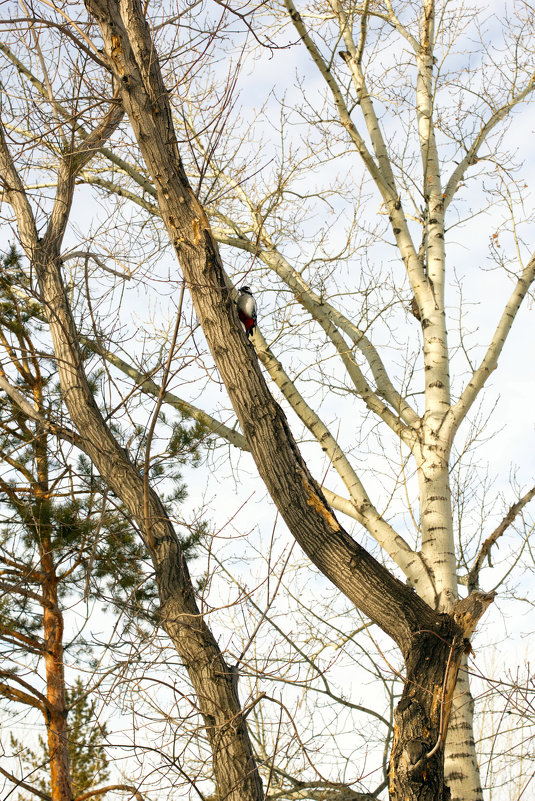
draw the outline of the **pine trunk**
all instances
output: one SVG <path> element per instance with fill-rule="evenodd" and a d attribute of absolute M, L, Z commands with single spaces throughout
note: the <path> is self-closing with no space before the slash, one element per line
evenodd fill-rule
<path fill-rule="evenodd" d="M 34 486 L 35 500 L 32 517 L 27 524 L 33 529 L 40 558 L 40 567 L 43 578 L 41 588 L 43 599 L 43 633 L 47 707 L 45 711 L 50 777 L 51 801 L 72 801 L 73 797 L 69 757 L 63 644 L 64 623 L 58 595 L 58 582 L 54 558 L 49 488 L 47 438 L 43 428 L 38 424 L 35 440 L 35 449 L 38 483 Z M 34 392 L 40 409 L 40 387 L 35 385 Z"/>
<path fill-rule="evenodd" d="M 44 656 L 46 679 L 46 694 L 48 705 L 46 717 L 46 724 L 49 761 L 51 797 L 52 801 L 72 801 L 73 797 L 72 790 L 68 744 L 67 713 L 65 699 L 65 683 L 63 653 L 63 617 L 58 605 L 56 578 L 53 569 L 48 571 L 42 589 L 45 603 L 43 613 L 44 645 Z M 41 560 L 42 569 L 46 569 L 47 558 Z"/>

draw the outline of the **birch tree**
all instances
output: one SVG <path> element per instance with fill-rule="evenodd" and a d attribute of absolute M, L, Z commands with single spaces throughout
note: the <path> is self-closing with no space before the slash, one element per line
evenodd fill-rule
<path fill-rule="evenodd" d="M 492 50 L 479 52 L 486 69 L 495 66 L 492 80 L 471 70 L 448 72 L 448 59 L 470 23 L 477 32 L 481 21 L 446 4 L 338 4 L 298 8 L 290 1 L 269 11 L 286 46 L 289 34 L 325 87 L 306 90 L 310 70 L 300 82 L 306 96 L 298 119 L 313 130 L 300 160 L 287 169 L 282 155 L 271 187 L 247 179 L 245 167 L 231 158 L 221 143 L 203 136 L 202 116 L 188 118 L 189 68 L 172 61 L 176 40 L 162 36 L 162 16 L 152 19 L 135 1 L 89 0 L 86 5 L 97 27 L 83 28 L 103 87 L 108 75 L 129 122 L 143 162 L 121 157 L 97 140 L 94 148 L 105 165 L 98 172 L 77 168 L 76 178 L 126 198 L 151 217 L 161 237 L 165 229 L 192 297 L 197 316 L 241 428 L 241 433 L 155 384 L 151 377 L 97 340 L 86 344 L 148 392 L 198 417 L 219 436 L 250 453 L 273 500 L 294 537 L 317 568 L 398 645 L 405 661 L 404 692 L 397 710 L 390 773 L 391 798 L 447 798 L 444 777 L 454 799 L 482 798 L 472 731 L 472 707 L 463 663 L 473 629 L 494 595 L 478 591 L 484 558 L 533 497 L 533 489 L 519 493 L 497 527 L 486 535 L 464 578 L 470 594 L 460 601 L 458 591 L 464 554 L 457 552 L 450 467 L 455 439 L 494 370 L 533 280 L 535 261 L 516 213 L 524 194 L 522 183 L 505 173 L 505 155 L 499 148 L 507 119 L 527 101 L 534 87 L 529 57 L 530 17 L 523 5 L 506 30 L 501 64 Z M 257 332 L 251 349 L 236 320 L 233 290 L 217 245 L 226 253 L 245 254 L 240 264 L 258 271 L 267 286 L 284 287 L 292 295 L 291 322 L 309 321 L 320 341 L 318 362 L 330 362 L 322 374 L 341 391 L 360 399 L 368 419 L 378 420 L 400 452 L 400 473 L 415 471 L 418 498 L 407 500 L 414 527 L 409 532 L 371 496 L 357 457 L 344 449 L 284 366 L 277 350 L 290 334 L 284 323 L 271 345 Z M 504 200 L 506 215 L 491 221 L 491 251 L 510 276 L 509 296 L 488 337 L 488 348 L 474 360 L 462 340 L 455 350 L 467 353 L 460 371 L 448 342 L 455 330 L 447 301 L 447 247 L 452 247 L 450 230 L 462 219 L 460 192 L 470 179 L 484 181 L 487 162 L 495 178 L 490 195 Z M 324 255 L 330 243 L 326 228 L 316 235 L 315 249 L 289 241 L 298 228 L 304 174 L 340 159 L 341 171 L 354 162 L 363 166 L 377 214 L 365 237 L 378 247 L 378 261 L 395 251 L 391 298 L 375 311 L 374 285 L 342 293 L 329 281 L 331 266 L 342 259 L 356 260 L 355 225 L 337 254 Z M 258 364 L 326 454 L 346 494 L 320 487 L 302 458 L 281 407 L 274 400 Z M 25 249 L 40 276 L 45 305 L 61 297 L 57 251 L 54 296 L 44 292 L 46 268 L 24 231 L 29 219 L 22 200 L 25 189 L 5 144 L 2 169 Z M 374 344 L 374 329 L 396 324 L 404 308 L 411 323 L 402 349 L 409 355 L 402 370 Z M 343 529 L 333 512 L 341 512 L 360 525 L 382 549 L 388 570 Z M 55 329 L 56 356 L 64 364 L 77 364 L 74 329 L 66 317 Z M 77 429 L 89 430 L 90 395 L 85 391 L 69 410 Z M 335 186 L 337 195 L 350 203 L 356 193 L 351 180 Z M 90 456 L 107 478 L 111 467 L 93 449 Z M 16 65 L 38 89 L 30 69 Z M 391 496 L 408 484 L 396 478 Z M 159 66 L 155 36 L 160 46 L 165 79 Z M 167 87 L 188 86 L 177 98 Z M 71 330 L 70 350 L 65 348 L 65 330 Z M 65 370 L 61 379 L 75 397 Z M 194 156 L 180 147 L 185 139 Z"/>

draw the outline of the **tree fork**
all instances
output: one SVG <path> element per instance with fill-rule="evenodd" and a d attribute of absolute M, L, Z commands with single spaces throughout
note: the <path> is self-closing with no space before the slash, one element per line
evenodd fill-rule
<path fill-rule="evenodd" d="M 100 24 L 107 63 L 119 84 L 123 103 L 146 165 L 156 187 L 159 206 L 182 269 L 206 338 L 235 410 L 259 472 L 290 531 L 317 567 L 367 615 L 395 640 L 403 652 L 407 667 L 407 681 L 396 719 L 398 730 L 391 761 L 391 798 L 442 801 L 449 794 L 444 786 L 443 747 L 454 686 L 464 646 L 464 628 L 449 615 L 440 615 L 375 560 L 341 528 L 301 456 L 282 411 L 269 392 L 254 353 L 240 327 L 219 253 L 204 211 L 189 185 L 180 157 L 168 99 L 148 27 L 138 0 L 86 0 L 86 5 Z M 433 776 L 432 790 L 428 777 L 431 772 Z"/>
<path fill-rule="evenodd" d="M 442 625 L 435 631 L 422 629 L 415 633 L 409 650 L 405 657 L 406 674 L 404 690 L 394 716 L 395 725 L 389 772 L 389 793 L 391 801 L 450 801 L 450 791 L 444 781 L 444 748 L 459 670 L 464 656 L 470 652 L 470 638 L 478 622 L 495 597 L 495 593 L 475 592 L 454 604 L 453 615 L 441 614 Z"/>

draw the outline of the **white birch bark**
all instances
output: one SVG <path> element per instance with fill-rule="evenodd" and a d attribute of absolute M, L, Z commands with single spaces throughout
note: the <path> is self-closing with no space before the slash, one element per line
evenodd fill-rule
<path fill-rule="evenodd" d="M 471 693 L 465 655 L 462 661 L 456 684 L 445 749 L 445 780 L 450 789 L 451 795 L 451 801 L 483 801 L 483 794 L 474 736 L 474 701 Z"/>
<path fill-rule="evenodd" d="M 285 1 L 295 27 L 331 90 L 341 118 L 384 199 L 396 239 L 420 311 L 422 326 L 425 385 L 425 412 L 420 425 L 415 424 L 418 440 L 411 445 L 418 467 L 421 519 L 422 557 L 431 577 L 431 584 L 414 585 L 430 606 L 449 613 L 457 596 L 457 582 L 449 472 L 452 432 L 448 342 L 444 299 L 445 271 L 444 220 L 445 206 L 433 120 L 434 86 L 433 68 L 434 62 L 435 9 L 433 0 L 425 0 L 422 7 L 419 41 L 405 31 L 388 3 L 390 21 L 404 36 L 414 50 L 417 69 L 416 108 L 422 165 L 425 224 L 424 245 L 419 260 L 412 243 L 396 188 L 388 154 L 361 67 L 368 3 L 364 7 L 359 46 L 355 45 L 347 18 L 341 5 L 335 0 L 330 4 L 336 14 L 347 53 L 341 54 L 349 67 L 364 120 L 376 159 L 371 170 L 372 158 L 344 120 L 349 115 L 338 88 L 325 61 L 321 58 L 291 0 Z M 454 707 L 451 730 L 446 747 L 447 774 L 453 797 L 470 801 L 478 801 L 481 793 L 472 729 L 473 705 L 458 701 Z M 463 699 L 469 691 L 465 674 L 459 690 Z"/>
<path fill-rule="evenodd" d="M 422 10 L 420 44 L 416 57 L 417 67 L 416 107 L 422 162 L 424 198 L 426 202 L 426 271 L 432 294 L 432 300 L 427 299 L 421 307 L 424 356 L 426 412 L 424 418 L 422 447 L 418 467 L 422 532 L 422 551 L 431 570 L 435 585 L 435 608 L 450 613 L 452 603 L 457 597 L 457 578 L 449 472 L 450 439 L 448 430 L 443 431 L 451 402 L 446 316 L 444 297 L 446 268 L 444 210 L 444 199 L 440 175 L 440 167 L 434 129 L 433 110 L 435 88 L 433 75 L 434 57 L 435 11 L 434 0 L 425 0 Z M 445 746 L 445 776 L 453 798 L 477 801 L 482 797 L 473 731 L 473 704 L 464 703 L 470 691 L 466 671 L 456 686 L 455 699 Z"/>

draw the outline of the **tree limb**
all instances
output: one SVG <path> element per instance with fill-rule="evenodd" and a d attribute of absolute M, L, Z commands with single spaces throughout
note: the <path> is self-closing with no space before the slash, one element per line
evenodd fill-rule
<path fill-rule="evenodd" d="M 75 797 L 72 801 L 85 801 L 90 798 L 102 795 L 112 791 L 121 791 L 130 793 L 139 801 L 145 801 L 143 794 L 135 786 L 127 784 L 115 784 L 89 790 Z"/>
<path fill-rule="evenodd" d="M 360 370 L 358 376 L 352 376 L 355 386 L 369 387 L 364 399 L 367 405 L 373 402 L 373 411 L 379 415 L 384 406 L 379 399 L 383 398 L 399 418 L 409 426 L 419 425 L 420 418 L 410 405 L 398 392 L 392 384 L 380 355 L 366 335 L 337 309 L 328 302 L 322 299 L 307 285 L 297 270 L 293 269 L 281 253 L 273 246 L 266 248 L 258 241 L 252 241 L 243 236 L 230 236 L 218 228 L 214 232 L 214 238 L 220 243 L 241 249 L 254 254 L 281 278 L 294 293 L 297 300 L 321 326 L 343 359 L 347 360 L 350 349 L 335 328 L 340 328 L 351 340 L 365 358 L 372 372 L 376 388 L 374 393 Z M 400 430 L 399 423 L 390 418 L 390 426 L 394 425 L 398 434 Z M 371 393 L 377 396 L 377 400 L 373 401 Z"/>
<path fill-rule="evenodd" d="M 295 28 L 331 92 L 341 121 L 379 191 L 386 206 L 396 242 L 404 262 L 411 285 L 420 308 L 432 302 L 432 293 L 424 273 L 423 267 L 414 246 L 400 199 L 392 189 L 387 179 L 368 150 L 352 119 L 339 87 L 332 73 L 308 32 L 305 25 L 292 0 L 284 0 L 286 8 Z"/>
<path fill-rule="evenodd" d="M 163 218 L 183 269 L 197 313 L 218 368 L 225 383 L 260 474 L 291 531 L 315 564 L 366 614 L 377 622 L 405 651 L 412 639 L 412 631 L 426 619 L 431 627 L 437 624 L 435 612 L 348 536 L 333 516 L 320 489 L 310 474 L 299 452 L 282 411 L 271 396 L 258 365 L 255 354 L 240 326 L 232 297 L 206 214 L 191 189 L 180 158 L 167 95 L 146 23 L 137 0 L 125 0 L 124 7 L 129 11 L 121 18 L 116 4 L 111 0 L 87 0 L 87 4 L 98 19 L 103 35 L 106 57 L 121 85 L 123 104 L 132 125 L 148 170 L 154 181 Z"/>
<path fill-rule="evenodd" d="M 507 529 L 514 521 L 516 517 L 523 509 L 535 496 L 535 485 L 508 509 L 509 510 L 500 523 L 489 536 L 485 539 L 473 564 L 468 574 L 466 581 L 469 593 L 479 588 L 479 576 L 485 557 L 490 561 L 490 555 L 492 547 Z"/>
<path fill-rule="evenodd" d="M 452 407 L 447 424 L 450 430 L 450 437 L 454 434 L 465 417 L 490 375 L 498 367 L 498 360 L 522 302 L 535 278 L 535 254 L 533 254 L 517 280 L 516 284 L 499 321 L 492 340 L 480 365 L 473 373 L 459 400 Z"/>
<path fill-rule="evenodd" d="M 12 701 L 16 701 L 40 710 L 44 715 L 46 707 L 38 700 L 31 695 L 2 682 L 0 682 L 0 694 Z"/>
<path fill-rule="evenodd" d="M 31 685 L 15 673 L 8 671 L 0 671 L 0 677 L 9 678 L 13 681 L 15 681 L 35 696 L 37 700 L 41 702 L 43 708 L 48 707 L 49 703 L 45 695 L 44 695 L 37 690 Z"/>
<path fill-rule="evenodd" d="M 483 126 L 468 149 L 463 159 L 457 164 L 448 181 L 444 190 L 444 203 L 445 209 L 450 204 L 459 185 L 463 180 L 468 169 L 472 165 L 477 162 L 477 156 L 480 149 L 490 133 L 502 119 L 504 119 L 514 107 L 524 100 L 535 88 L 535 71 L 531 76 L 525 88 L 510 100 L 495 111 Z"/>
<path fill-rule="evenodd" d="M 226 425 L 197 407 L 182 399 L 170 391 L 165 390 L 163 394 L 164 402 L 176 409 L 187 418 L 193 419 L 205 426 L 210 433 L 220 436 L 239 449 L 245 451 L 249 450 L 246 440 L 242 434 Z M 101 356 L 108 362 L 135 381 L 141 391 L 155 397 L 159 396 L 161 387 L 154 382 L 150 376 L 142 372 L 126 361 L 97 342 L 81 334 L 80 341 L 91 351 Z"/>
<path fill-rule="evenodd" d="M 51 796 L 48 794 L 17 778 L 13 775 L 0 766 L 0 774 L 1 774 L 8 779 L 17 786 L 39 797 L 44 801 L 52 801 Z"/>
<path fill-rule="evenodd" d="M 252 340 L 260 360 L 295 412 L 320 445 L 322 449 L 330 458 L 330 462 L 348 489 L 354 509 L 354 516 L 368 531 L 385 550 L 408 577 L 412 579 L 415 566 L 422 575 L 421 557 L 413 551 L 405 540 L 384 520 L 372 503 L 364 487 L 347 458 L 333 436 L 320 418 L 306 402 L 269 348 L 261 332 L 257 329 Z"/>

